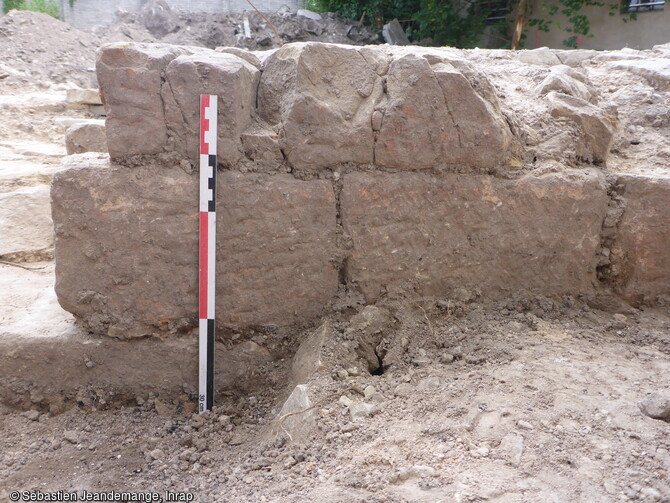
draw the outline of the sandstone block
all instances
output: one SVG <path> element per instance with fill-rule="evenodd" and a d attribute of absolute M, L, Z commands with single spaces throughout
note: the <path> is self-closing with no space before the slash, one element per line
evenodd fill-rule
<path fill-rule="evenodd" d="M 546 47 L 541 47 L 536 49 L 518 51 L 517 56 L 518 60 L 524 63 L 541 66 L 551 66 L 561 64 L 561 61 L 555 52 Z"/>
<path fill-rule="evenodd" d="M 504 160 L 511 137 L 509 129 L 495 109 L 476 92 L 463 74 L 446 61 L 436 63 L 432 67 L 427 59 L 409 54 L 391 62 L 387 79 L 388 100 L 375 148 L 375 160 L 380 166 L 399 169 L 422 169 L 444 164 L 483 168 L 491 168 Z"/>
<path fill-rule="evenodd" d="M 594 104 L 597 102 L 597 94 L 595 90 L 584 75 L 568 66 L 564 65 L 557 65 L 551 69 L 550 74 L 537 86 L 536 91 L 541 95 L 547 94 L 552 91 L 554 91 L 575 97 Z"/>
<path fill-rule="evenodd" d="M 326 44 L 298 43 L 284 46 L 269 57 L 264 64 L 260 82 L 258 98 L 258 114 L 271 125 L 283 123 L 287 159 L 296 169 L 318 169 L 346 162 L 372 163 L 374 139 L 371 124 L 371 117 L 375 106 L 381 99 L 383 92 L 381 79 L 360 53 L 354 48 Z"/>
<path fill-rule="evenodd" d="M 217 227 L 220 238 L 220 269 L 223 273 L 217 287 L 217 294 L 221 299 L 221 311 L 225 324 L 242 327 L 252 325 L 277 326 L 291 325 L 317 316 L 331 300 L 338 288 L 338 270 L 335 262 L 336 220 L 336 206 L 334 193 L 330 182 L 323 180 L 300 181 L 288 175 L 267 176 L 226 173 L 220 176 L 219 190 L 221 205 Z"/>
<path fill-rule="evenodd" d="M 447 135 L 442 137 L 442 155 L 447 164 L 455 164 L 483 168 L 492 168 L 504 160 L 511 140 L 511 133 L 502 116 L 490 103 L 477 93 L 463 73 L 447 62 L 431 66 L 442 91 L 449 116 L 453 122 L 456 135 L 452 135 L 446 128 Z"/>
<path fill-rule="evenodd" d="M 617 69 L 626 70 L 630 72 L 644 77 L 653 87 L 659 91 L 670 91 L 670 61 L 666 58 L 643 58 L 645 59 L 616 61 L 608 63 L 608 67 Z"/>
<path fill-rule="evenodd" d="M 66 93 L 66 103 L 74 105 L 101 105 L 102 103 L 100 93 L 97 89 L 68 89 Z"/>
<path fill-rule="evenodd" d="M 325 343 L 331 336 L 332 329 L 329 322 L 327 321 L 309 335 L 300 345 L 294 356 L 292 363 L 291 372 L 292 378 L 295 383 L 305 383 L 318 372 L 325 368 L 323 351 Z"/>
<path fill-rule="evenodd" d="M 105 130 L 105 125 L 94 123 L 84 123 L 78 124 L 68 129 L 65 136 L 66 151 L 68 155 L 89 152 L 106 152 L 107 148 Z"/>
<path fill-rule="evenodd" d="M 52 207 L 56 237 L 56 290 L 61 307 L 76 315 L 93 331 L 123 338 L 187 330 L 197 325 L 198 219 L 198 178 L 175 167 L 153 166 L 131 169 L 99 161 L 87 160 L 55 175 L 52 187 Z M 219 327 L 286 326 L 316 317 L 337 291 L 338 273 L 332 259 L 335 253 L 336 206 L 331 184 L 323 180 L 301 181 L 286 175 L 273 176 L 222 172 L 218 179 L 217 262 L 217 319 Z"/>
<path fill-rule="evenodd" d="M 283 162 L 284 157 L 280 147 L 278 135 L 274 131 L 257 128 L 252 128 L 241 135 L 242 146 L 246 157 L 256 163 L 257 166 L 261 166 L 269 168 L 276 168 Z"/>
<path fill-rule="evenodd" d="M 654 303 L 657 298 L 665 296 L 670 297 L 670 229 L 668 225 L 670 221 L 670 178 L 627 175 L 623 175 L 616 181 L 625 187 L 623 195 L 625 202 L 625 208 L 617 226 L 618 230 L 612 252 L 613 264 L 619 273 L 615 280 L 619 291 L 626 300 L 635 304 Z"/>
<path fill-rule="evenodd" d="M 181 54 L 193 52 L 190 49 L 162 44 L 139 44 L 120 42 L 104 46 L 98 53 L 96 66 L 101 95 L 107 111 L 106 133 L 109 152 L 112 158 L 120 158 L 140 154 L 156 154 L 163 151 L 167 142 L 167 130 L 161 93 L 161 76 L 169 62 Z"/>
<path fill-rule="evenodd" d="M 310 390 L 307 385 L 301 384 L 296 386 L 282 407 L 272 427 L 272 431 L 276 435 L 282 432 L 286 433 L 289 437 L 289 441 L 306 441 L 316 426 L 316 411 L 311 408 L 313 404 L 309 396 Z"/>
<path fill-rule="evenodd" d="M 386 291 L 409 285 L 426 295 L 450 295 L 457 287 L 478 288 L 493 298 L 524 290 L 550 296 L 590 291 L 595 280 L 596 252 L 600 243 L 600 229 L 607 210 L 608 200 L 603 176 L 595 170 L 507 180 L 487 176 L 447 174 L 436 176 L 420 173 L 375 174 L 353 173 L 345 176 L 341 197 L 342 224 L 354 243 L 348 263 L 347 279 L 359 288 L 368 302 L 372 302 Z"/>
<path fill-rule="evenodd" d="M 192 55 L 179 56 L 170 62 L 165 71 L 167 81 L 162 85 L 161 95 L 165 104 L 165 117 L 168 132 L 173 148 L 185 159 L 196 159 L 199 153 L 199 130 L 200 126 L 199 103 L 201 93 L 218 95 L 218 162 L 233 167 L 244 155 L 240 135 L 252 122 L 255 108 L 256 94 L 260 72 L 257 68 L 235 55 L 212 51 L 208 51 Z"/>
<path fill-rule="evenodd" d="M 551 109 L 551 114 L 556 117 L 567 117 L 580 125 L 585 136 L 586 142 L 591 152 L 591 160 L 596 163 L 605 163 L 611 147 L 617 126 L 616 118 L 611 114 L 596 106 L 580 98 L 552 91 L 547 96 Z"/>
<path fill-rule="evenodd" d="M 49 205 L 49 189 L 47 185 L 38 185 L 31 187 L 24 187 L 12 192 L 0 193 L 0 256 L 16 254 L 27 254 L 44 250 L 53 246 L 53 228 Z"/>
<path fill-rule="evenodd" d="M 458 139 L 454 124 L 449 119 L 443 94 L 439 84 L 426 60 L 412 55 L 407 55 L 391 62 L 387 79 L 387 89 L 388 99 L 375 150 L 375 162 L 381 166 L 402 169 L 415 169 L 432 167 L 437 164 L 442 151 L 441 137 Z"/>

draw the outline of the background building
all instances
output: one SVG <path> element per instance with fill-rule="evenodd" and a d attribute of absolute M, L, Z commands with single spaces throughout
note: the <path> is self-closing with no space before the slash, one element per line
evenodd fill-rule
<path fill-rule="evenodd" d="M 670 42 L 670 2 L 662 0 L 631 0 L 629 9 L 637 14 L 637 20 L 624 23 L 622 19 L 624 15 L 616 11 L 612 17 L 607 6 L 601 7 L 588 7 L 582 11 L 590 18 L 592 38 L 581 37 L 578 41 L 579 48 L 604 50 L 628 47 L 636 49 L 648 49 L 655 45 Z M 544 46 L 555 48 L 565 48 L 563 41 L 571 35 L 564 30 L 553 26 L 549 32 L 542 32 L 533 27 L 527 27 L 525 47 L 529 49 Z M 545 0 L 533 0 L 531 17 L 541 17 L 542 5 Z M 564 18 L 557 15 L 555 19 L 564 26 L 568 24 Z"/>
<path fill-rule="evenodd" d="M 120 0 L 116 1 L 100 0 L 76 0 L 72 7 L 69 0 L 54 0 L 60 3 L 63 14 L 63 20 L 77 28 L 88 28 L 98 25 L 107 25 L 116 21 L 115 12 L 119 9 L 131 12 L 138 11 L 148 0 Z M 172 7 L 197 12 L 239 12 L 253 9 L 246 0 L 166 0 Z M 301 0 L 252 0 L 255 6 L 263 12 L 275 12 L 282 8 L 287 8 L 294 13 L 305 3 Z M 0 0 L 0 9 L 4 1 Z"/>

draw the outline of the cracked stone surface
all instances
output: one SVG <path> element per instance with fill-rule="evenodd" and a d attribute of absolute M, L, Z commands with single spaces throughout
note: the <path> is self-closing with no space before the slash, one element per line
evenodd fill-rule
<path fill-rule="evenodd" d="M 187 330 L 196 325 L 198 256 L 197 177 L 186 173 L 178 167 L 154 166 L 136 170 L 84 157 L 71 160 L 71 168 L 56 174 L 52 186 L 52 197 L 57 249 L 56 290 L 60 304 L 84 322 L 93 331 L 123 338 Z M 267 175 L 226 172 L 218 176 L 217 319 L 221 327 L 285 326 L 318 316 L 338 290 L 338 272 L 335 257 L 336 207 L 334 194 L 329 181 L 299 181 L 287 175 Z"/>

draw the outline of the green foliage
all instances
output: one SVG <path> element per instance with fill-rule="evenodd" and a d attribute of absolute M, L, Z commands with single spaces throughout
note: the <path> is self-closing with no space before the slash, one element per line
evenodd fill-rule
<path fill-rule="evenodd" d="M 308 7 L 321 12 L 335 12 L 347 18 L 354 19 L 360 19 L 364 15 L 364 20 L 368 24 L 380 28 L 387 22 L 395 18 L 399 19 L 402 22 L 410 21 L 413 14 L 420 9 L 422 1 L 418 0 L 311 0 L 307 3 Z"/>
<path fill-rule="evenodd" d="M 475 47 L 483 32 L 488 11 L 482 11 L 477 3 L 458 2 L 439 0 L 423 0 L 421 4 L 421 8 L 411 16 L 416 25 L 416 40 L 431 38 L 433 44 L 440 46 L 445 45 L 468 48 Z"/>
<path fill-rule="evenodd" d="M 3 5 L 3 9 L 5 14 L 12 10 L 25 10 L 43 13 L 47 14 L 55 18 L 60 18 L 60 5 L 56 1 L 50 0 L 4 0 Z"/>
<path fill-rule="evenodd" d="M 460 0 L 306 0 L 306 8 L 321 12 L 331 11 L 351 19 L 364 19 L 365 23 L 379 29 L 386 23 L 395 18 L 399 20 L 410 40 L 423 41 L 430 38 L 430 45 L 448 45 L 458 47 L 472 47 L 476 45 L 484 31 L 489 10 L 484 7 L 485 2 Z M 608 8 L 610 17 L 621 12 L 623 23 L 636 19 L 636 14 L 626 12 L 627 0 L 622 3 L 606 3 L 600 0 L 545 0 L 539 12 L 529 19 L 527 24 L 546 32 L 553 28 L 562 30 L 571 35 L 562 42 L 566 47 L 577 48 L 580 37 L 593 38 L 589 17 L 582 12 L 585 7 Z M 508 46 L 509 26 L 503 22 L 501 26 L 491 27 L 490 31 L 499 33 L 501 44 Z M 567 24 L 558 22 L 555 17 L 560 14 L 567 18 Z M 511 0 L 511 5 L 518 5 L 519 0 Z"/>
<path fill-rule="evenodd" d="M 582 13 L 583 7 L 604 7 L 609 9 L 609 15 L 612 16 L 619 12 L 623 13 L 622 21 L 625 23 L 636 18 L 635 13 L 628 13 L 621 11 L 621 5 L 617 3 L 606 4 L 598 0 L 554 0 L 558 3 L 544 3 L 541 8 L 540 17 L 531 18 L 528 23 L 529 26 L 536 26 L 539 30 L 547 32 L 553 27 L 561 29 L 571 35 L 562 42 L 567 48 L 577 48 L 580 37 L 592 38 L 590 21 L 587 15 Z M 560 13 L 566 17 L 568 24 L 564 25 L 552 18 Z"/>
<path fill-rule="evenodd" d="M 3 5 L 3 9 L 5 15 L 11 10 L 25 10 L 25 0 L 4 0 Z"/>
<path fill-rule="evenodd" d="M 488 11 L 475 2 L 451 0 L 307 0 L 306 8 L 322 12 L 331 11 L 351 19 L 364 19 L 365 23 L 379 29 L 386 23 L 394 19 L 398 19 L 410 39 L 416 41 L 424 41 L 432 45 L 447 45 L 459 47 L 473 47 L 483 32 Z"/>

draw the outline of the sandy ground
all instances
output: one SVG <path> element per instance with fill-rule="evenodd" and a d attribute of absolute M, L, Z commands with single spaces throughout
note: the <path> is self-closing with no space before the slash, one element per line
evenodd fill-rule
<path fill-rule="evenodd" d="M 435 303 L 393 308 L 397 333 L 409 341 L 403 361 L 377 376 L 358 368 L 336 366 L 313 375 L 308 386 L 314 408 L 297 416 L 314 415 L 315 425 L 305 438 L 290 441 L 278 423 L 279 408 L 291 387 L 282 382 L 242 395 L 219 393 L 215 412 L 204 417 L 173 409 L 152 396 L 138 397 L 132 406 L 102 411 L 73 407 L 61 415 L 3 410 L 0 419 L 0 500 L 5 501 L 11 491 L 89 491 L 150 491 L 194 494 L 195 501 L 334 501 L 341 502 L 424 501 L 567 502 L 670 501 L 670 424 L 644 416 L 637 405 L 649 393 L 670 387 L 670 317 L 667 310 L 638 311 L 614 316 L 577 305 L 567 307 L 544 302 L 541 307 L 524 303 L 488 306 L 460 305 L 456 314 Z M 345 316 L 334 321 L 337 344 L 348 323 Z M 362 414 L 355 404 L 370 404 Z"/>

